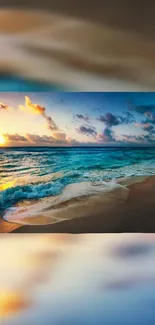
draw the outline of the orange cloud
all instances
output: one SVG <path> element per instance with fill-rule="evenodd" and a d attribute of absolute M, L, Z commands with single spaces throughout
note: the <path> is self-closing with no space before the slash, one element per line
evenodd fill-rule
<path fill-rule="evenodd" d="M 45 111 L 45 108 L 40 106 L 41 105 L 36 104 L 32 104 L 32 103 L 29 97 L 27 96 L 25 96 L 25 103 L 26 107 L 32 109 L 32 112 L 33 110 L 36 114 L 40 114 L 43 115 Z"/>
<path fill-rule="evenodd" d="M 17 142 L 21 142 L 26 141 L 28 140 L 23 136 L 16 133 L 17 134 L 10 134 L 6 133 L 8 134 L 4 134 L 4 136 L 7 141 L 10 141 L 15 142 L 13 141 Z"/>
<path fill-rule="evenodd" d="M 7 140 L 8 145 L 22 145 L 26 146 L 30 144 L 31 145 L 53 145 L 51 146 L 60 145 L 79 145 L 80 143 L 74 139 L 71 138 L 66 135 L 65 133 L 61 132 L 55 132 L 53 135 L 53 136 L 42 135 L 42 136 L 35 134 L 30 134 L 28 133 L 24 135 L 14 134 L 4 134 L 5 139 Z"/>
<path fill-rule="evenodd" d="M 25 96 L 25 105 L 19 105 L 19 109 L 28 113 L 33 114 L 37 114 L 43 117 L 46 122 L 47 126 L 47 128 L 51 131 L 51 135 L 50 136 L 44 135 L 41 136 L 36 134 L 30 134 L 28 133 L 24 135 L 14 134 L 4 134 L 6 140 L 10 142 L 19 142 L 17 143 L 24 142 L 28 142 L 32 144 L 43 144 L 45 143 L 50 144 L 54 144 L 71 145 L 73 141 L 73 144 L 77 144 L 75 139 L 68 138 L 65 132 L 58 127 L 52 118 L 52 117 L 47 115 L 46 112 L 46 108 L 39 105 L 40 104 L 35 104 L 31 102 L 30 98 L 27 96 Z M 4 103 L 3 106 L 5 106 Z"/>
<path fill-rule="evenodd" d="M 0 109 L 7 110 L 8 109 L 8 105 L 4 104 L 5 103 L 0 102 Z"/>
<path fill-rule="evenodd" d="M 52 130 L 50 131 L 54 131 L 58 130 L 58 127 L 52 118 L 53 117 L 48 116 L 46 113 L 46 108 L 41 106 L 38 104 L 33 104 L 28 96 L 25 96 L 25 106 L 21 105 L 19 105 L 19 108 L 23 111 L 29 112 L 33 114 L 35 114 L 42 115 L 46 120 L 48 129 Z"/>
<path fill-rule="evenodd" d="M 25 137 L 27 140 L 28 141 L 31 143 L 54 143 L 55 141 L 55 139 L 51 136 L 42 135 L 42 136 L 37 135 L 33 134 L 26 134 Z"/>
<path fill-rule="evenodd" d="M 67 139 L 67 137 L 65 133 L 60 131 L 55 131 L 57 132 L 53 132 L 52 135 L 54 138 L 54 139 L 64 141 L 68 140 Z"/>

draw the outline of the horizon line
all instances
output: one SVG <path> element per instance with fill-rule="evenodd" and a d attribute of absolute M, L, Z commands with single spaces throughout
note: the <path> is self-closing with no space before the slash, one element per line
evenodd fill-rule
<path fill-rule="evenodd" d="M 89 145 L 91 146 L 86 145 L 86 146 L 84 145 L 82 146 L 2 146 L 1 145 L 0 150 L 3 149 L 7 149 L 20 148 L 24 149 L 25 148 L 55 148 L 53 149 L 58 148 L 155 148 L 155 146 L 140 145 L 136 146 L 137 145 L 124 146 L 126 145 L 122 146 L 101 146 L 97 145 L 95 146 Z"/>

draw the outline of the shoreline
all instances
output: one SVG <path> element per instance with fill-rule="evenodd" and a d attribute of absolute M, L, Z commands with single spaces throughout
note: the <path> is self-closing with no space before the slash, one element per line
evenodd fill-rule
<path fill-rule="evenodd" d="M 5 210 L 1 210 L 0 213 L 0 233 L 9 233 L 16 229 L 17 228 L 21 227 L 20 226 L 19 224 L 7 222 L 3 219 L 4 213 L 5 215 Z"/>
<path fill-rule="evenodd" d="M 141 177 L 136 177 L 136 183 L 134 180 L 132 183 L 132 177 L 127 184 L 127 189 L 129 189 L 129 195 L 126 201 L 120 202 L 119 200 L 113 204 L 110 200 L 104 203 L 103 209 L 103 213 L 97 213 L 97 214 L 93 211 L 90 216 L 76 218 L 68 220 L 61 221 L 56 223 L 44 225 L 22 225 L 14 223 L 4 221 L 3 219 L 0 219 L 0 233 L 70 233 L 104 233 L 109 232 L 113 233 L 128 232 L 155 232 L 155 176 L 149 176 L 147 177 Z M 125 181 L 125 179 L 121 179 L 119 184 L 123 184 Z"/>

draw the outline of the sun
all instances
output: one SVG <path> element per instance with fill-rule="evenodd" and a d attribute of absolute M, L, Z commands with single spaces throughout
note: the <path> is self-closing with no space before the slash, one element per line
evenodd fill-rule
<path fill-rule="evenodd" d="M 4 136 L 2 135 L 0 135 L 0 145 L 4 145 L 6 141 Z"/>

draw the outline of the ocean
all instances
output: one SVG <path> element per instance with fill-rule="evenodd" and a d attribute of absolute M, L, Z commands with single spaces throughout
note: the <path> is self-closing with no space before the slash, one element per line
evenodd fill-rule
<path fill-rule="evenodd" d="M 147 176 L 155 174 L 155 148 L 134 147 L 130 148 L 122 147 L 72 147 L 68 148 L 60 147 L 43 147 L 23 148 L 4 148 L 0 149 L 0 209 L 9 211 L 6 217 L 7 220 L 11 210 L 11 219 L 14 212 L 14 221 L 18 222 L 17 213 L 17 209 L 13 206 L 19 204 L 18 208 L 21 214 L 21 206 L 26 205 L 26 209 L 33 206 L 33 212 L 30 214 L 35 214 L 37 210 L 40 211 L 40 205 L 44 206 L 45 211 L 47 205 L 53 206 L 56 211 L 56 205 L 80 196 L 84 196 L 108 191 L 116 185 L 118 179 L 125 179 L 137 176 Z M 58 201 L 50 201 L 56 198 Z M 56 222 L 57 218 L 52 220 Z"/>

